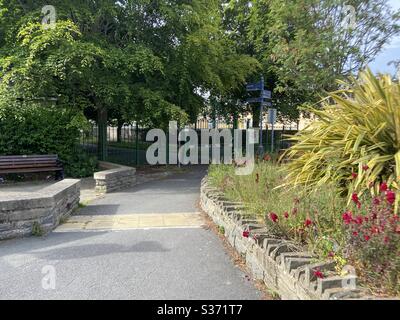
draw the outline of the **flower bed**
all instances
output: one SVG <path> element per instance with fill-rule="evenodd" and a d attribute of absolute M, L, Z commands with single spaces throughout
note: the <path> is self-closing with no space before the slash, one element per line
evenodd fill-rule
<path fill-rule="evenodd" d="M 256 219 L 265 224 L 270 235 L 295 242 L 299 245 L 305 247 L 317 257 L 316 261 L 333 261 L 336 275 L 344 275 L 351 270 L 349 264 L 355 267 L 360 278 L 361 285 L 372 294 L 383 296 L 398 295 L 400 291 L 399 286 L 400 226 L 398 216 L 394 214 L 393 201 L 394 194 L 383 183 L 380 196 L 370 199 L 366 196 L 360 198 L 355 193 L 352 203 L 347 203 L 346 197 L 341 196 L 335 188 L 328 184 L 323 188 L 317 189 L 311 194 L 303 194 L 302 189 L 275 188 L 285 182 L 285 176 L 280 167 L 268 161 L 257 164 L 253 174 L 248 176 L 236 176 L 232 166 L 211 166 L 209 172 L 209 179 L 211 185 L 221 190 L 228 200 L 242 202 L 250 219 Z M 322 279 L 328 276 L 324 271 L 315 269 L 315 276 Z M 243 237 L 251 236 L 249 230 L 244 230 Z"/>

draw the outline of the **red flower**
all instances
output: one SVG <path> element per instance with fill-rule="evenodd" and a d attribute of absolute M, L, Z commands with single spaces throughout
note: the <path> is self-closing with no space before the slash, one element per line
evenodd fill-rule
<path fill-rule="evenodd" d="M 342 216 L 343 220 L 347 225 L 351 223 L 352 221 L 352 212 L 348 211 L 349 212 L 345 212 Z"/>
<path fill-rule="evenodd" d="M 248 238 L 249 238 L 250 234 L 251 233 L 247 230 L 245 231 L 243 231 L 243 237 Z"/>
<path fill-rule="evenodd" d="M 287 220 L 289 217 L 289 213 L 287 212 L 286 213 L 285 211 L 284 216 Z"/>
<path fill-rule="evenodd" d="M 377 226 L 373 226 L 372 228 L 371 226 L 371 232 L 374 234 L 379 234 L 379 232 L 380 232 L 378 227 Z"/>
<path fill-rule="evenodd" d="M 364 171 L 368 171 L 369 170 L 369 166 L 367 165 L 363 165 L 362 168 Z"/>
<path fill-rule="evenodd" d="M 358 174 L 353 172 L 352 174 L 352 178 L 355 180 L 356 178 L 357 180 Z"/>
<path fill-rule="evenodd" d="M 364 237 L 365 241 L 369 241 L 370 240 L 370 236 L 366 235 Z"/>
<path fill-rule="evenodd" d="M 357 194 L 355 193 L 353 193 L 352 197 L 352 201 L 356 204 L 358 209 L 362 208 L 361 207 L 361 203 Z"/>
<path fill-rule="evenodd" d="M 278 221 L 278 215 L 272 212 L 269 216 L 271 220 L 275 223 Z"/>
<path fill-rule="evenodd" d="M 376 205 L 380 205 L 381 202 L 379 198 L 377 197 L 376 196 L 373 200 L 373 204 Z"/>
<path fill-rule="evenodd" d="M 308 219 L 306 219 L 304 223 L 305 227 L 309 227 L 313 224 L 312 220 Z"/>
<path fill-rule="evenodd" d="M 386 195 L 386 199 L 388 203 L 393 204 L 395 202 L 396 196 L 395 192 L 388 190 L 390 191 L 387 191 Z"/>
<path fill-rule="evenodd" d="M 359 225 L 363 224 L 364 218 L 361 216 L 357 216 L 355 220 L 354 221 L 355 223 Z"/>
<path fill-rule="evenodd" d="M 334 258 L 335 257 L 335 253 L 332 251 L 328 253 L 328 257 L 330 258 Z"/>
<path fill-rule="evenodd" d="M 354 237 L 357 237 L 358 236 L 358 232 L 356 231 L 354 231 L 353 234 Z"/>
<path fill-rule="evenodd" d="M 388 186 L 386 182 L 383 182 L 380 186 L 380 192 L 383 193 L 387 191 L 388 190 Z"/>
<path fill-rule="evenodd" d="M 314 275 L 318 278 L 323 279 L 325 277 L 323 273 L 318 269 L 314 270 Z"/>

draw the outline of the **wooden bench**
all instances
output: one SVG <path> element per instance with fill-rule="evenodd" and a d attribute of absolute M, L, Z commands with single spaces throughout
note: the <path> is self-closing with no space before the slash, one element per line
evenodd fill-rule
<path fill-rule="evenodd" d="M 56 172 L 56 180 L 60 179 L 61 181 L 64 177 L 64 171 L 63 166 L 57 155 L 23 155 L 21 156 L 0 156 L 0 174 L 25 173 L 53 172 Z"/>

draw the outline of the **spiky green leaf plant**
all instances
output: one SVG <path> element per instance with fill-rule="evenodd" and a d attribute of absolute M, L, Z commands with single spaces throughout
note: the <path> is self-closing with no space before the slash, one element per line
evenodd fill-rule
<path fill-rule="evenodd" d="M 341 191 L 349 193 L 349 200 L 353 193 L 362 194 L 370 191 L 373 195 L 379 193 L 379 185 L 384 181 L 397 192 L 396 211 L 400 200 L 400 84 L 393 81 L 389 75 L 374 76 L 369 69 L 359 74 L 358 79 L 351 79 L 350 83 L 341 83 L 345 89 L 331 93 L 322 103 L 322 109 L 309 108 L 308 110 L 317 116 L 317 120 L 311 123 L 307 128 L 291 138 L 294 144 L 284 155 L 291 159 L 288 165 L 288 179 L 286 185 L 297 186 L 302 185 L 307 192 L 333 182 Z"/>

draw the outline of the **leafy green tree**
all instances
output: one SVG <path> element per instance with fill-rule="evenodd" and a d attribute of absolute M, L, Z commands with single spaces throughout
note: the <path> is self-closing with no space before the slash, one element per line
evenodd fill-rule
<path fill-rule="evenodd" d="M 1 0 L 4 7 L 0 12 L 0 23 L 2 34 L 0 53 L 0 92 L 2 101 L 21 99 L 26 102 L 39 100 L 48 101 L 56 100 L 59 108 L 73 108 L 79 112 L 89 108 L 97 113 L 96 117 L 104 143 L 106 126 L 111 117 L 116 117 L 118 122 L 131 120 L 150 126 L 166 126 L 170 120 L 177 120 L 181 123 L 195 120 L 205 103 L 205 92 L 226 92 L 241 85 L 258 63 L 253 58 L 237 53 L 221 26 L 221 19 L 218 1 L 190 0 L 161 1 L 135 0 L 118 1 L 102 0 L 68 1 L 54 0 L 53 4 L 57 11 L 57 22 L 54 28 L 43 28 L 40 22 L 42 17 L 41 9 L 46 3 L 42 1 L 31 1 Z M 99 144 L 99 151 L 102 158 L 106 154 L 105 144 Z"/>
<path fill-rule="evenodd" d="M 278 107 L 282 116 L 295 120 L 299 115 L 298 106 L 315 103 L 327 91 L 338 89 L 336 80 L 345 78 L 365 68 L 392 37 L 399 32 L 399 13 L 391 10 L 388 0 L 355 0 L 351 1 L 333 0 L 275 0 L 235 1 L 225 1 L 225 25 L 232 39 L 236 41 L 239 50 L 257 58 L 262 64 L 268 85 L 274 89 L 274 105 Z M 355 9 L 355 24 L 353 24 L 349 4 Z"/>

